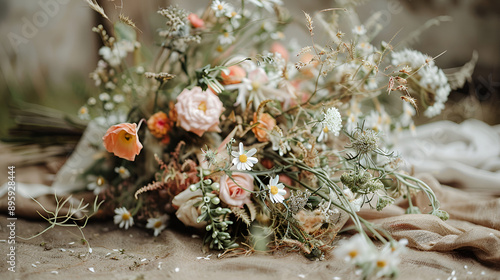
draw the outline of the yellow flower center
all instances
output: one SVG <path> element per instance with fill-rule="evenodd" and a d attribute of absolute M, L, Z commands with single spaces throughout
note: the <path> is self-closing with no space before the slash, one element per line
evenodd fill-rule
<path fill-rule="evenodd" d="M 382 268 L 386 266 L 387 264 L 388 263 L 384 260 L 378 260 L 376 264 L 378 266 L 376 267 Z"/>
<path fill-rule="evenodd" d="M 223 6 L 220 4 L 216 7 L 220 10 L 223 10 Z"/>
<path fill-rule="evenodd" d="M 329 130 L 328 127 L 325 126 L 323 129 L 324 134 L 325 133 L 328 133 Z"/>
<path fill-rule="evenodd" d="M 119 171 L 120 174 L 124 174 L 125 172 L 125 168 L 120 168 Z"/>
<path fill-rule="evenodd" d="M 247 156 L 244 154 L 243 154 L 239 156 L 239 160 L 242 164 L 243 163 L 247 162 Z"/>
<path fill-rule="evenodd" d="M 223 50 L 222 45 L 221 47 L 220 45 L 216 48 L 217 52 L 222 52 L 224 49 Z"/>
<path fill-rule="evenodd" d="M 258 90 L 260 88 L 261 84 L 259 82 L 255 81 L 254 80 L 251 84 L 251 85 L 253 89 L 254 90 Z"/>
<path fill-rule="evenodd" d="M 127 212 L 128 213 L 123 213 L 122 216 L 122 220 L 126 221 L 130 219 L 131 217 L 131 215 Z"/>
<path fill-rule="evenodd" d="M 99 176 L 96 181 L 96 183 L 99 187 L 100 186 L 104 185 L 105 181 L 105 179 L 103 177 Z"/>
<path fill-rule="evenodd" d="M 225 32 L 223 35 L 225 36 L 223 37 L 227 37 L 225 38 L 229 37 L 229 32 Z"/>
<path fill-rule="evenodd" d="M 358 254 L 358 252 L 354 250 L 352 251 L 351 252 L 350 250 L 349 255 L 351 258 L 355 258 Z"/>
<path fill-rule="evenodd" d="M 86 114 L 87 112 L 87 108 L 83 107 L 80 109 L 80 114 Z"/>
<path fill-rule="evenodd" d="M 271 194 L 274 195 L 278 194 L 279 189 L 278 188 L 277 186 L 271 186 L 270 189 Z"/>
<path fill-rule="evenodd" d="M 237 15 L 237 12 L 233 11 L 231 14 L 231 17 L 233 17 Z"/>
<path fill-rule="evenodd" d="M 157 228 L 161 227 L 162 223 L 161 221 L 157 221 L 154 225 L 155 228 Z"/>
<path fill-rule="evenodd" d="M 207 108 L 206 103 L 207 102 L 203 101 L 198 105 L 198 110 L 200 110 L 204 112 L 206 112 Z"/>

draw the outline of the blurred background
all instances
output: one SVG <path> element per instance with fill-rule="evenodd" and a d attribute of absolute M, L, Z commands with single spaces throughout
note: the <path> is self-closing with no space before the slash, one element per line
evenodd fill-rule
<path fill-rule="evenodd" d="M 97 34 L 91 31 L 93 26 L 110 24 L 88 7 L 85 1 L 55 0 L 22 1 L 10 0 L 0 0 L 0 137 L 6 139 L 8 128 L 17 121 L 8 113 L 17 108 L 32 108 L 26 103 L 43 105 L 54 109 L 53 115 L 64 114 L 76 116 L 78 110 L 89 96 L 98 94 L 88 75 L 94 70 L 98 59 L 97 52 L 101 45 Z M 433 25 L 422 34 L 418 41 L 413 42 L 411 47 L 433 56 L 446 52 L 435 61 L 438 66 L 445 69 L 459 67 L 471 60 L 475 49 L 478 54 L 478 61 L 472 79 L 466 83 L 465 87 L 451 94 L 445 112 L 435 119 L 447 119 L 458 122 L 468 118 L 476 118 L 491 124 L 500 124 L 500 0 L 373 0 L 364 2 L 357 10 L 361 19 L 366 19 L 376 11 L 381 11 L 384 31 L 374 39 L 388 41 L 396 34 L 409 33 L 427 23 Z M 194 12 L 200 11 L 209 4 L 210 0 L 153 0 L 145 1 L 123 0 L 101 0 L 97 2 L 104 7 L 108 15 L 117 17 L 123 4 L 122 13 L 129 16 L 141 31 L 138 35 L 140 41 L 149 46 L 154 44 L 155 27 L 162 25 L 162 18 L 155 12 L 159 8 L 174 4 Z M 291 27 L 286 36 L 298 36 L 298 40 L 307 40 L 308 36 L 298 24 L 304 24 L 303 11 L 313 14 L 317 10 L 338 6 L 335 1 L 317 0 L 282 0 L 295 17 L 297 24 Z M 441 21 L 430 21 L 440 16 Z M 433 120 L 423 119 L 419 123 Z"/>

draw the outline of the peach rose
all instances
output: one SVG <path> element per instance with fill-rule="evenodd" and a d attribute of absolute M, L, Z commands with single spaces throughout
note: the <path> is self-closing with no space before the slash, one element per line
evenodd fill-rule
<path fill-rule="evenodd" d="M 252 130 L 256 137 L 258 141 L 263 142 L 265 142 L 269 140 L 268 136 L 268 132 L 269 132 L 273 129 L 276 124 L 276 120 L 270 115 L 266 113 L 261 114 L 259 119 L 257 121 L 257 116 L 255 112 L 254 114 L 254 118 L 252 124 L 259 122 L 258 126 L 253 127 Z"/>
<path fill-rule="evenodd" d="M 204 26 L 204 21 L 198 17 L 198 15 L 194 13 L 190 13 L 187 17 L 193 27 L 198 28 L 203 28 Z"/>
<path fill-rule="evenodd" d="M 230 84 L 237 84 L 242 82 L 243 78 L 247 77 L 246 76 L 246 71 L 241 67 L 237 65 L 233 65 L 233 66 L 228 67 L 229 73 L 227 74 L 223 71 L 221 74 L 222 79 L 222 83 L 227 85 Z"/>
<path fill-rule="evenodd" d="M 246 173 L 240 173 L 234 172 L 232 175 L 233 181 L 230 177 L 225 174 L 221 176 L 220 181 L 219 198 L 224 202 L 229 205 L 241 207 L 245 204 L 250 202 L 250 197 L 251 193 L 245 190 L 254 191 L 253 177 Z"/>
<path fill-rule="evenodd" d="M 114 125 L 109 128 L 103 138 L 103 144 L 107 151 L 112 153 L 116 156 L 126 159 L 130 161 L 134 161 L 136 155 L 138 155 L 143 147 L 138 138 L 137 133 L 138 129 L 136 123 L 121 123 L 123 124 Z"/>
<path fill-rule="evenodd" d="M 220 132 L 219 123 L 219 117 L 224 110 L 222 102 L 219 99 L 211 90 L 204 91 L 199 87 L 194 87 L 192 90 L 184 89 L 177 98 L 177 102 L 175 106 L 177 113 L 177 120 L 180 126 L 187 131 L 191 131 L 201 137 L 204 132 L 211 131 Z"/>
<path fill-rule="evenodd" d="M 197 204 L 202 204 L 202 191 L 199 189 L 193 192 L 188 188 L 176 196 L 172 201 L 172 205 L 177 209 L 176 214 L 177 218 L 185 225 L 200 229 L 205 227 L 208 223 L 205 221 L 198 223 L 197 219 L 201 213 L 200 207 L 193 206 Z"/>

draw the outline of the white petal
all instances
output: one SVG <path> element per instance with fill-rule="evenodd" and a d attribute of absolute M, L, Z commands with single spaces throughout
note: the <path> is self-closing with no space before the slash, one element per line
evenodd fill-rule
<path fill-rule="evenodd" d="M 233 157 L 238 158 L 240 154 L 236 151 L 232 151 L 231 154 Z"/>
<path fill-rule="evenodd" d="M 247 157 L 247 162 L 252 162 L 250 163 L 254 164 L 258 162 L 258 159 L 254 157 Z"/>
<path fill-rule="evenodd" d="M 253 148 L 246 153 L 247 157 L 251 157 L 252 156 L 257 152 L 257 149 L 255 148 Z"/>
<path fill-rule="evenodd" d="M 279 181 L 279 175 L 277 175 L 273 178 L 271 178 L 271 186 L 277 186 Z"/>
<path fill-rule="evenodd" d="M 240 142 L 239 145 L 239 153 L 240 155 L 244 154 L 244 147 L 242 142 Z"/>
<path fill-rule="evenodd" d="M 287 192 L 283 189 L 279 189 L 278 191 L 278 195 L 284 196 L 286 193 Z"/>
<path fill-rule="evenodd" d="M 240 163 L 239 159 L 238 158 L 234 158 L 232 161 L 233 165 L 236 165 Z"/>

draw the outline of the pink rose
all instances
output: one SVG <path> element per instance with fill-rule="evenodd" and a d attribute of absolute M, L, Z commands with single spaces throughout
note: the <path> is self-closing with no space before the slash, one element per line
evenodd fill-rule
<path fill-rule="evenodd" d="M 202 204 L 203 196 L 202 191 L 199 189 L 193 192 L 188 188 L 176 196 L 172 201 L 172 205 L 177 209 L 176 214 L 177 218 L 185 225 L 200 229 L 205 227 L 208 223 L 205 221 L 198 223 L 197 219 L 201 213 L 201 206 L 195 207 L 196 204 L 200 205 Z"/>
<path fill-rule="evenodd" d="M 224 110 L 222 102 L 219 99 L 211 90 L 204 91 L 199 87 L 194 87 L 192 90 L 184 89 L 177 98 L 177 102 L 175 106 L 177 113 L 177 118 L 180 126 L 187 131 L 191 131 L 201 137 L 204 132 L 210 131 L 221 132 L 220 128 L 218 127 L 219 123 L 219 118 Z"/>
<path fill-rule="evenodd" d="M 243 204 L 250 203 L 250 197 L 251 193 L 245 190 L 254 191 L 253 177 L 246 173 L 239 173 L 235 172 L 231 175 L 234 181 L 227 175 L 222 175 L 220 179 L 220 183 L 219 196 L 221 200 L 227 204 L 234 206 L 243 207 Z"/>
<path fill-rule="evenodd" d="M 107 151 L 112 153 L 121 158 L 126 159 L 130 161 L 134 161 L 137 154 L 138 155 L 143 147 L 139 140 L 137 133 L 138 129 L 136 123 L 121 123 L 123 124 L 114 125 L 109 128 L 103 138 L 103 144 Z"/>

